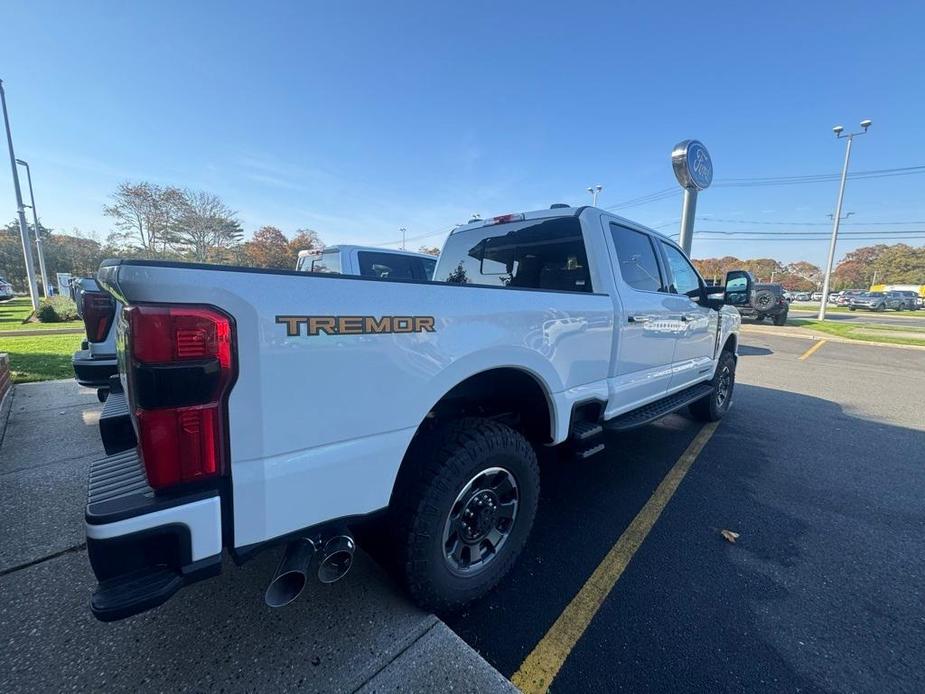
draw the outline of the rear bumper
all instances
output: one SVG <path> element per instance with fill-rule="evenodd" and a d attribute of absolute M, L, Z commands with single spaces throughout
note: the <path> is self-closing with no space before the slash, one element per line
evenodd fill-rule
<path fill-rule="evenodd" d="M 118 373 L 118 365 L 115 357 L 107 358 L 93 358 L 88 348 L 74 353 L 72 360 L 76 380 L 80 385 L 89 387 L 102 388 L 109 386 L 109 378 Z"/>
<path fill-rule="evenodd" d="M 91 599 L 91 612 L 102 621 L 115 621 L 155 607 L 166 601 L 183 586 L 220 573 L 222 548 L 221 501 L 217 490 L 206 490 L 168 497 L 156 495 L 147 483 L 141 461 L 133 450 L 101 459 L 91 466 L 85 519 L 88 551 L 90 562 L 99 584 Z"/>

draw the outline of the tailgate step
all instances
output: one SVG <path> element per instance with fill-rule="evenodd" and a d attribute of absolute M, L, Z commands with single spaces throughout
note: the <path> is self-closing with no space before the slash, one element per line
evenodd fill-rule
<path fill-rule="evenodd" d="M 95 617 L 102 621 L 114 621 L 163 604 L 185 584 L 180 572 L 166 567 L 147 567 L 143 569 L 109 579 L 100 583 L 91 598 L 91 609 Z"/>
<path fill-rule="evenodd" d="M 701 383 L 626 413 L 608 421 L 604 425 L 607 430 L 614 431 L 622 431 L 632 429 L 649 423 L 674 412 L 712 393 L 713 389 L 709 383 Z"/>
<path fill-rule="evenodd" d="M 129 412 L 127 397 L 120 388 L 120 392 L 112 391 L 106 400 L 99 422 L 100 432 L 106 453 L 111 455 L 135 448 L 137 444 L 135 433 Z"/>

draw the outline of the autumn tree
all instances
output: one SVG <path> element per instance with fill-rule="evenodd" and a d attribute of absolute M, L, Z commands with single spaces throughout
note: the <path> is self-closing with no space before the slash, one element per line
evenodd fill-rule
<path fill-rule="evenodd" d="M 325 245 L 316 231 L 307 228 L 297 230 L 295 236 L 289 243 L 290 257 L 290 267 L 295 268 L 298 258 L 299 251 L 311 251 L 315 252 L 323 250 Z"/>
<path fill-rule="evenodd" d="M 248 266 L 266 268 L 293 269 L 295 265 L 292 259 L 289 242 L 280 229 L 272 226 L 265 226 L 254 232 L 253 240 L 243 243 L 243 251 L 244 261 Z"/>
<path fill-rule="evenodd" d="M 189 255 L 192 259 L 200 262 L 211 261 L 221 261 L 227 256 L 227 252 L 241 242 L 243 231 L 233 211 L 216 195 L 205 191 L 196 191 L 187 189 L 183 193 L 183 199 L 178 215 L 170 232 L 170 241 L 173 246 Z"/>
<path fill-rule="evenodd" d="M 184 214 L 186 203 L 184 191 L 172 186 L 162 186 L 143 181 L 138 183 L 123 182 L 111 196 L 112 204 L 104 206 L 104 214 L 112 218 L 117 231 L 112 234 L 111 240 L 114 245 L 120 245 L 140 250 L 147 255 L 156 255 L 167 250 L 172 241 L 178 219 Z"/>
<path fill-rule="evenodd" d="M 429 255 L 434 256 L 439 256 L 441 252 L 440 248 L 433 246 L 429 246 L 423 245 L 419 248 L 418 252 Z"/>

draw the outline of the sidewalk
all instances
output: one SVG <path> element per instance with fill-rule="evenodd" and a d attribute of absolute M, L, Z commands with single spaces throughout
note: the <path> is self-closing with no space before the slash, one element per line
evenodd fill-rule
<path fill-rule="evenodd" d="M 184 589 L 160 609 L 107 625 L 93 619 L 87 604 L 95 583 L 84 548 L 83 514 L 87 468 L 102 452 L 97 426 L 100 407 L 92 390 L 79 388 L 72 380 L 18 385 L 13 393 L 8 422 L 0 443 L 0 629 L 5 638 L 0 659 L 0 691 L 124 690 L 129 691 L 281 691 L 295 689 L 313 692 L 459 691 L 466 692 L 517 690 L 437 618 L 414 607 L 370 558 L 360 551 L 350 575 L 334 585 L 311 584 L 293 605 L 279 610 L 266 608 L 261 597 L 282 549 L 268 550 L 239 568 L 227 561 L 222 576 Z"/>

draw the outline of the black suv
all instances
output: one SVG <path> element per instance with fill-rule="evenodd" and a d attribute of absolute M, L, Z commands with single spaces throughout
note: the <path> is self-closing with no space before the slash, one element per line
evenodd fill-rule
<path fill-rule="evenodd" d="M 782 286 L 778 284 L 753 284 L 755 294 L 753 307 L 736 307 L 742 317 L 761 321 L 768 317 L 772 319 L 774 325 L 783 326 L 786 322 L 790 305 L 785 298 Z"/>

